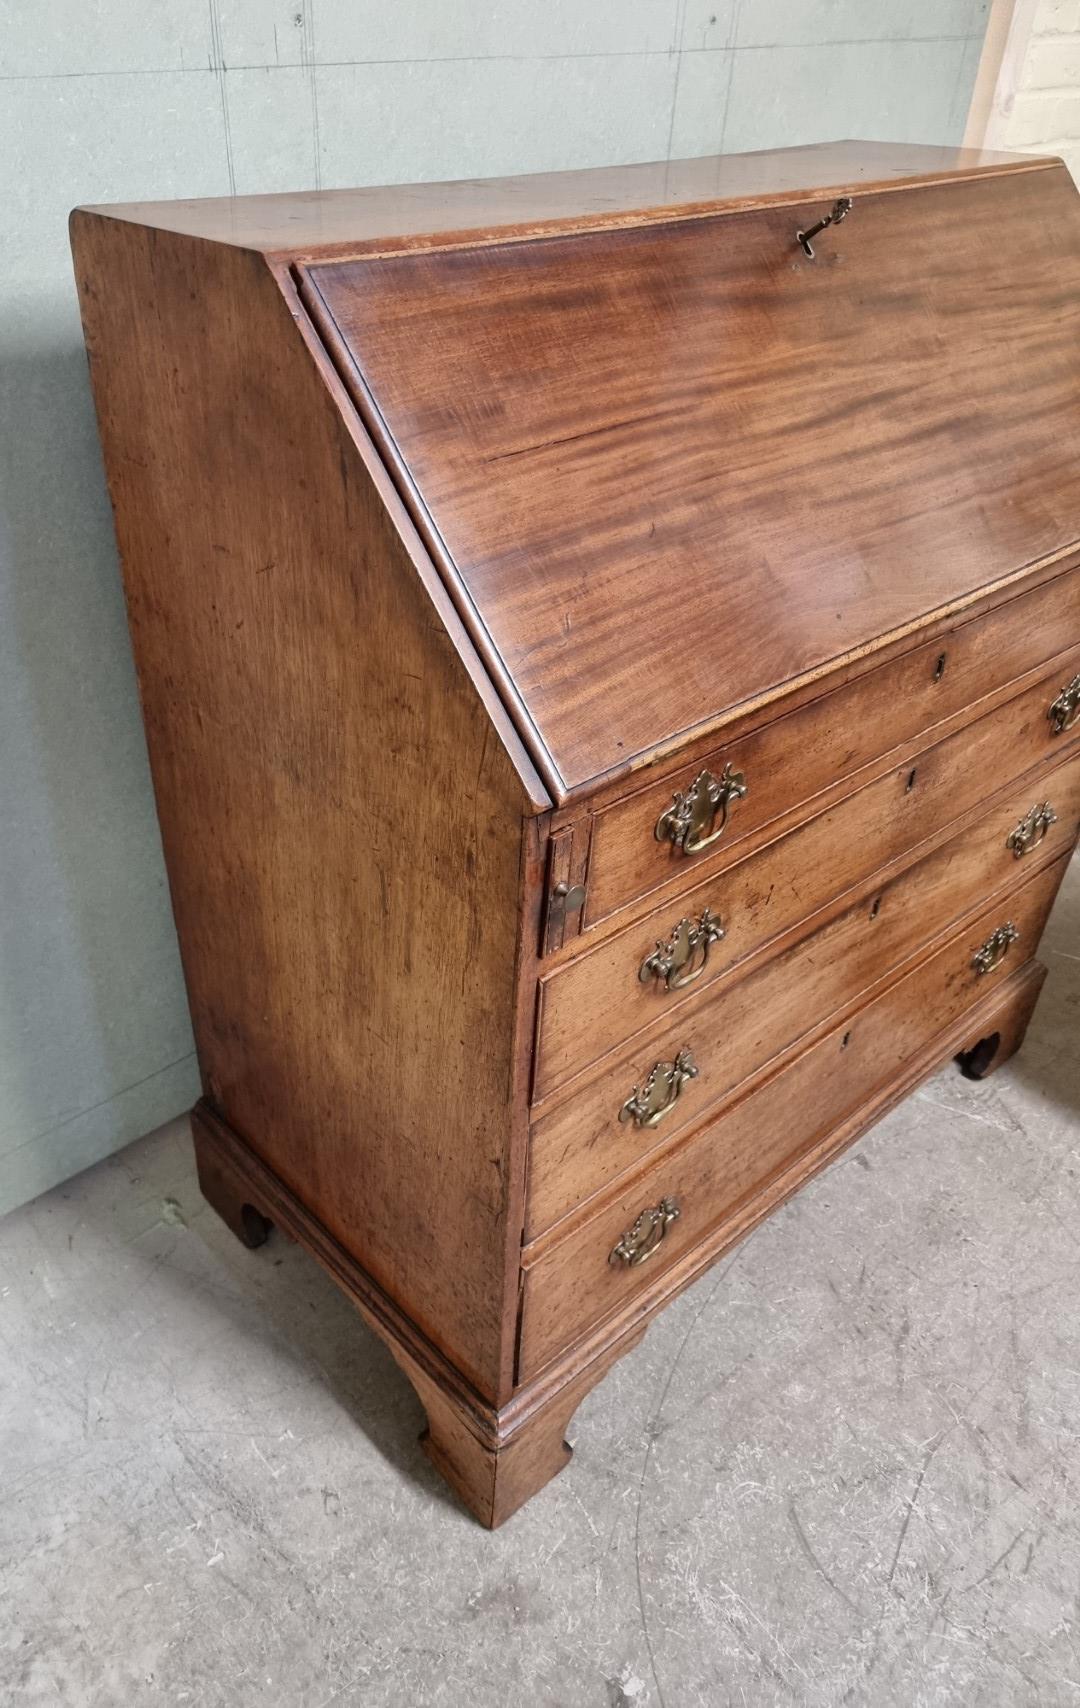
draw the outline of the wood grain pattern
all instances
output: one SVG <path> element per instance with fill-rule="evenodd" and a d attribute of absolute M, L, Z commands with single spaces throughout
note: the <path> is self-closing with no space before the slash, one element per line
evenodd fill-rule
<path fill-rule="evenodd" d="M 1006 917 L 1016 922 L 1024 946 L 1036 946 L 1065 867 L 1061 860 L 1009 897 L 1005 915 L 997 901 L 929 958 L 722 1115 L 718 1121 L 657 1162 L 593 1216 L 535 1257 L 528 1247 L 521 1344 L 521 1375 L 533 1375 L 571 1338 L 621 1304 L 702 1239 L 746 1198 L 767 1188 L 769 1180 L 839 1126 L 851 1112 L 901 1073 L 905 1062 L 944 1033 L 985 993 L 971 963 L 974 952 Z M 674 1198 L 682 1212 L 654 1256 L 638 1270 L 609 1264 L 609 1253 L 642 1209 L 667 1196 Z"/>
<path fill-rule="evenodd" d="M 414 1328 L 341 1246 L 318 1224 L 307 1209 L 227 1126 L 202 1104 L 192 1114 L 201 1172 L 224 1195 L 209 1199 L 230 1224 L 237 1223 L 245 1206 L 304 1246 L 315 1256 L 373 1329 L 387 1342 L 416 1391 L 430 1401 L 436 1418 L 423 1445 L 475 1515 L 485 1524 L 496 1526 L 568 1462 L 570 1449 L 560 1440 L 568 1416 L 611 1364 L 639 1341 L 650 1317 L 878 1118 L 944 1058 L 984 1037 L 992 1038 L 1001 1061 L 1020 1045 L 1045 975 L 1045 968 L 1030 962 L 982 998 L 959 1023 L 938 1037 L 907 1065 L 903 1075 L 875 1094 L 825 1139 L 801 1155 L 684 1258 L 637 1291 L 615 1317 L 584 1335 L 534 1377 L 519 1384 L 512 1399 L 496 1410 L 462 1385 L 458 1372 L 417 1336 Z M 502 1451 L 520 1442 L 524 1451 L 513 1456 L 511 1476 L 499 1487 Z"/>
<path fill-rule="evenodd" d="M 477 1518 L 490 1529 L 498 1526 L 570 1461 L 571 1451 L 564 1438 L 570 1416 L 613 1361 L 640 1340 L 644 1324 L 630 1324 L 610 1345 L 594 1349 L 557 1383 L 521 1387 L 499 1408 L 465 1384 L 455 1366 L 419 1334 L 415 1326 L 358 1262 L 354 1253 L 334 1239 L 303 1202 L 204 1101 L 191 1114 L 201 1189 L 213 1207 L 247 1245 L 249 1229 L 258 1231 L 260 1245 L 274 1229 L 299 1242 L 316 1258 L 373 1330 L 384 1340 L 426 1409 L 427 1425 L 420 1442 L 425 1452 Z"/>
<path fill-rule="evenodd" d="M 205 1088 L 192 1120 L 203 1193 L 248 1246 L 278 1227 L 310 1249 L 392 1351 L 427 1411 L 426 1452 L 485 1525 L 499 1524 L 567 1462 L 566 1423 L 583 1395 L 672 1296 L 949 1054 L 969 1073 L 991 1072 L 1021 1041 L 1043 974 L 1031 957 L 1080 820 L 1080 727 L 1055 739 L 1046 708 L 1080 666 L 1079 204 L 1060 163 L 868 144 L 839 146 L 501 182 L 79 211 L 71 229 L 168 868 Z M 716 853 L 673 864 L 651 833 L 673 790 L 727 756 L 750 772 L 751 795 Z M 677 919 L 708 902 L 728 926 L 698 986 L 660 1005 L 636 981 L 641 958 Z M 609 1133 L 610 1106 L 685 1032 L 703 1069 L 669 1128 Z M 649 1265 L 616 1275 L 607 1251 L 647 1202 L 670 1191 L 683 1213 Z M 1027 808 L 1054 794 L 1059 818 L 1035 853 L 1017 862 L 1004 839 Z M 793 230 L 849 191 L 856 208 L 807 262 Z M 1004 966 L 976 981 L 972 951 L 1007 914 L 1022 931 Z M 559 914 L 556 884 L 586 885 L 586 910 Z"/>
<path fill-rule="evenodd" d="M 541 1370 L 523 1379 L 514 1403 L 557 1391 L 569 1373 L 640 1329 L 650 1319 L 897 1104 L 952 1057 L 961 1058 L 969 1047 L 988 1035 L 999 1037 L 1004 1059 L 1021 1044 L 1046 975 L 1046 966 L 1031 960 L 992 988 L 943 1032 L 928 1040 L 891 1080 L 877 1087 L 851 1114 L 777 1172 L 764 1189 L 743 1201 L 738 1208 L 669 1268 L 657 1270 L 618 1307 L 571 1342 Z"/>
<path fill-rule="evenodd" d="M 692 869 L 720 871 L 740 854 L 743 839 L 822 791 L 846 782 L 849 789 L 857 784 L 859 770 L 887 751 L 887 744 L 902 745 L 956 714 L 977 715 L 985 698 L 1080 640 L 1080 569 L 1073 569 L 824 695 L 631 794 L 595 815 L 584 922 L 591 927 L 629 901 Z M 655 838 L 654 827 L 678 790 L 687 790 L 703 765 L 720 777 L 727 762 L 745 774 L 749 793 L 734 808 L 722 839 L 710 851 L 688 858 Z"/>
<path fill-rule="evenodd" d="M 1007 1063 L 1023 1043 L 1047 969 L 1034 964 L 1040 976 L 1028 982 L 1023 1000 L 1012 1002 L 986 1017 L 982 1023 L 968 1030 L 970 1034 L 954 1058 L 964 1077 L 975 1080 L 987 1078 Z"/>
<path fill-rule="evenodd" d="M 558 774 L 566 794 L 643 757 L 677 731 L 690 732 L 975 594 L 1080 538 L 1080 500 L 1071 474 L 1080 450 L 1080 238 L 1075 188 L 1064 168 L 865 197 L 808 262 L 793 235 L 822 209 L 815 203 L 665 226 L 445 253 L 315 265 L 307 270 L 370 392 L 419 509 L 430 519 Z"/>
<path fill-rule="evenodd" d="M 698 919 L 706 906 L 725 923 L 725 936 L 713 945 L 699 993 L 773 939 L 922 844 L 1001 787 L 1043 761 L 1063 758 L 1080 733 L 1054 738 L 1046 713 L 1061 684 L 1080 668 L 1080 649 L 1065 655 L 1043 680 L 987 715 L 910 758 L 834 806 L 712 876 L 697 882 L 691 866 L 685 886 L 640 920 L 542 978 L 539 1036 L 533 1095 L 538 1102 L 599 1053 L 601 1040 L 626 1037 L 629 1015 L 656 1008 L 656 999 L 635 984 L 642 957 L 684 916 Z"/>
<path fill-rule="evenodd" d="M 1080 829 L 1080 756 L 997 800 L 981 821 L 887 881 L 783 952 L 733 980 L 723 979 L 699 994 L 694 987 L 676 1001 L 643 991 L 635 977 L 624 982 L 621 1018 L 606 1028 L 605 1042 L 625 1035 L 631 1040 L 607 1052 L 588 1076 L 535 1112 L 530 1138 L 526 1236 L 530 1240 L 653 1151 L 666 1146 L 748 1078 L 835 1013 L 853 1008 L 872 988 L 894 976 L 900 964 L 965 915 L 999 899 L 1007 911 L 1010 888 L 1029 879 L 1031 871 L 1071 850 Z M 680 1049 L 689 1049 L 699 1071 L 657 1128 L 649 1130 L 618 1123 L 620 1106 L 658 1061 L 672 1060 Z M 1018 860 L 1006 843 L 1009 834 L 1031 806 L 1050 799 L 1058 815 L 1038 850 Z M 588 1010 L 575 1006 L 580 1025 Z"/>
<path fill-rule="evenodd" d="M 261 258 L 87 216 L 75 222 L 77 269 L 122 558 L 161 828 L 204 1084 L 213 1103 L 481 1391 L 498 1398 L 508 1386 L 517 1284 L 506 1230 L 515 1161 L 511 1155 L 516 964 L 525 908 L 519 885 L 526 792 L 298 334 L 290 309 Z"/>
<path fill-rule="evenodd" d="M 670 220 L 673 214 L 708 214 L 718 208 L 791 199 L 813 185 L 822 195 L 904 182 L 929 183 L 986 172 L 1016 173 L 1053 165 L 1050 159 L 968 148 L 883 142 L 846 141 L 770 151 L 498 178 L 224 198 L 114 204 L 89 210 L 113 218 L 290 258 L 327 250 L 354 253 L 488 240 L 507 233 L 539 235 L 551 230 Z"/>

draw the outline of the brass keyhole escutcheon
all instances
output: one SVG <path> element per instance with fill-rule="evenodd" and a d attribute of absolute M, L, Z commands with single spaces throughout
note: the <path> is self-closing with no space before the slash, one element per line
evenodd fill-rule
<path fill-rule="evenodd" d="M 656 947 L 640 964 L 638 978 L 645 985 L 653 978 L 669 992 L 684 988 L 697 980 L 706 969 L 711 945 L 725 936 L 725 929 L 721 920 L 706 906 L 698 919 L 682 918 L 674 928 L 667 941 L 657 940 Z"/>
<path fill-rule="evenodd" d="M 1052 825 L 1057 822 L 1057 815 L 1049 801 L 1033 806 L 1015 827 L 1006 839 L 1006 847 L 1012 851 L 1015 858 L 1019 859 L 1041 844 Z"/>
<path fill-rule="evenodd" d="M 744 774 L 734 770 L 728 762 L 719 779 L 706 768 L 701 771 L 687 790 L 674 792 L 672 806 L 662 813 L 655 826 L 654 834 L 657 841 L 670 841 L 677 851 L 685 855 L 695 854 L 717 842 L 725 830 L 732 804 L 747 797 L 748 789 Z"/>
<path fill-rule="evenodd" d="M 613 1266 L 624 1265 L 628 1267 L 638 1266 L 648 1260 L 660 1246 L 670 1224 L 680 1217 L 680 1209 L 675 1198 L 665 1197 L 655 1206 L 646 1208 L 640 1213 L 632 1227 L 623 1234 L 610 1253 L 608 1261 Z"/>
<path fill-rule="evenodd" d="M 619 1123 L 630 1123 L 639 1128 L 655 1128 L 675 1105 L 686 1083 L 698 1076 L 698 1069 L 689 1050 L 684 1048 L 679 1051 L 674 1060 L 657 1062 L 642 1085 L 634 1089 L 619 1111 Z"/>
<path fill-rule="evenodd" d="M 1051 734 L 1058 735 L 1072 729 L 1080 718 L 1080 672 L 1060 692 L 1048 709 L 1048 714 L 1051 724 Z"/>
<path fill-rule="evenodd" d="M 974 954 L 971 964 L 977 975 L 984 976 L 1001 964 L 1013 943 L 1017 941 L 1020 935 L 1019 931 L 1012 921 L 1007 921 L 997 928 L 982 946 Z"/>

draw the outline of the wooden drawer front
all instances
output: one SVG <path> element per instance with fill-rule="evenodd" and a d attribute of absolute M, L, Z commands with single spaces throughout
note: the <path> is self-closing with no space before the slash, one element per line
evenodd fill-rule
<path fill-rule="evenodd" d="M 671 1014 L 678 1003 L 700 992 L 735 963 L 929 837 L 1044 757 L 1055 758 L 1080 730 L 1054 737 L 1047 711 L 1063 684 L 1080 668 L 1080 651 L 1070 654 L 1041 682 L 736 864 L 667 900 L 650 914 L 542 979 L 534 1100 L 539 1102 L 565 1080 L 661 1014 Z M 722 921 L 726 935 L 710 945 L 706 969 L 689 990 L 670 992 L 661 979 L 640 980 L 642 961 L 675 930 L 682 916 L 699 923 L 706 909 Z"/>
<path fill-rule="evenodd" d="M 717 1102 L 801 1036 L 847 1006 L 956 921 L 1001 891 L 1006 908 L 1009 885 L 1025 880 L 1031 867 L 1073 847 L 1080 824 L 1080 754 L 1040 780 L 1037 792 L 1027 787 L 997 801 L 985 818 L 747 976 L 681 1006 L 678 1018 L 653 1024 L 630 1045 L 607 1058 L 602 1073 L 533 1119 L 525 1237 L 532 1239 L 653 1149 L 697 1121 Z M 654 1128 L 619 1120 L 622 1106 L 658 1062 L 670 1061 L 687 1049 L 697 1070 Z M 1030 810 L 1049 801 L 1057 815 L 1038 845 L 1019 858 L 1006 840 Z"/>
<path fill-rule="evenodd" d="M 973 966 L 973 956 L 1007 920 L 1021 932 L 1013 953 L 1019 966 L 1036 946 L 1067 861 L 1066 855 L 951 937 L 946 945 L 774 1075 L 675 1152 L 664 1155 L 616 1200 L 531 1261 L 527 1250 L 522 1331 L 522 1379 L 533 1374 L 592 1323 L 625 1304 L 801 1154 L 816 1144 L 985 994 L 1013 963 L 1009 954 L 999 969 L 980 975 Z M 609 1258 L 641 1213 L 667 1199 L 680 1211 L 649 1260 L 634 1268 Z"/>
<path fill-rule="evenodd" d="M 1080 567 L 872 671 L 862 677 L 721 748 L 703 760 L 599 812 L 594 820 L 585 921 L 587 927 L 684 870 L 725 865 L 739 840 L 871 762 L 1031 670 L 1080 639 Z M 674 790 L 686 791 L 704 768 L 720 779 L 727 764 L 745 777 L 747 797 L 732 803 L 727 829 L 709 851 L 687 857 L 653 834 L 660 816 L 672 805 Z"/>
<path fill-rule="evenodd" d="M 530 1147 L 527 1237 L 531 1239 L 648 1152 L 701 1118 L 704 1111 L 812 1027 L 845 1006 L 987 896 L 1027 874 L 1024 862 L 1043 861 L 1073 844 L 1080 819 L 1080 757 L 995 803 L 984 819 L 740 981 L 681 1004 L 675 1016 L 652 1024 L 625 1048 L 607 1058 L 603 1073 L 534 1118 Z M 619 1122 L 621 1106 L 657 1062 L 674 1059 L 681 1050 L 689 1050 L 698 1071 L 654 1129 Z M 1019 860 L 1006 841 L 1028 812 L 1048 800 L 1058 816 L 1039 845 Z"/>

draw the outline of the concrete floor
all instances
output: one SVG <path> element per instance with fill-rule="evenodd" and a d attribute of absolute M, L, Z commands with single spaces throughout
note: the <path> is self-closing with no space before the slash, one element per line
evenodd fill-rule
<path fill-rule="evenodd" d="M 13 1708 L 123 1708 L 186 1703 L 205 1708 L 449 1705 L 453 1708 L 693 1708 L 697 1706 L 1080 1704 L 1077 1604 L 1080 1593 L 1080 868 L 1075 867 L 1045 939 L 1051 977 L 1022 1056 L 983 1086 L 943 1072 L 672 1307 L 576 1415 L 572 1466 L 499 1534 L 487 1535 L 455 1504 L 415 1446 L 422 1412 L 390 1359 L 308 1258 L 278 1238 L 259 1253 L 246 1253 L 200 1201 L 183 1124 L 156 1133 L 0 1224 L 0 1702 Z"/>

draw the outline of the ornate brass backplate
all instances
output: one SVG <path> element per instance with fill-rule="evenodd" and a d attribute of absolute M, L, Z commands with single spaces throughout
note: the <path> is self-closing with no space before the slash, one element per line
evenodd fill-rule
<path fill-rule="evenodd" d="M 1058 735 L 1072 728 L 1080 718 L 1080 674 L 1077 674 L 1063 689 L 1047 710 L 1054 735 Z"/>
<path fill-rule="evenodd" d="M 748 790 L 744 774 L 726 764 L 719 780 L 707 769 L 702 770 L 687 790 L 674 792 L 672 806 L 662 813 L 655 826 L 654 834 L 657 841 L 669 841 L 684 855 L 694 854 L 710 846 L 720 838 L 727 824 L 731 804 L 746 797 Z"/>
<path fill-rule="evenodd" d="M 1031 808 L 1015 827 L 1006 840 L 1006 845 L 1018 860 L 1039 845 L 1044 839 L 1050 827 L 1057 822 L 1057 814 L 1048 801 Z"/>
<path fill-rule="evenodd" d="M 673 1061 L 656 1062 L 642 1086 L 635 1088 L 620 1110 L 618 1119 L 622 1123 L 632 1122 L 638 1128 L 654 1128 L 674 1106 L 685 1084 L 697 1076 L 698 1070 L 688 1049 L 681 1049 Z"/>
<path fill-rule="evenodd" d="M 1013 943 L 1018 940 L 1020 934 L 1013 921 L 1008 921 L 999 927 L 973 955 L 971 964 L 978 975 L 985 975 L 1001 964 Z"/>
<path fill-rule="evenodd" d="M 648 983 L 653 977 L 670 992 L 692 984 L 704 972 L 712 943 L 723 938 L 726 931 L 721 920 L 706 906 L 697 922 L 685 916 L 676 925 L 666 942 L 658 940 L 654 951 L 644 958 L 639 969 L 639 982 Z"/>
<path fill-rule="evenodd" d="M 666 1196 L 656 1206 L 647 1208 L 642 1211 L 631 1228 L 621 1236 L 609 1255 L 609 1262 L 613 1267 L 621 1264 L 631 1267 L 640 1265 L 653 1255 L 662 1241 L 670 1224 L 680 1217 L 680 1209 L 675 1199 Z"/>

